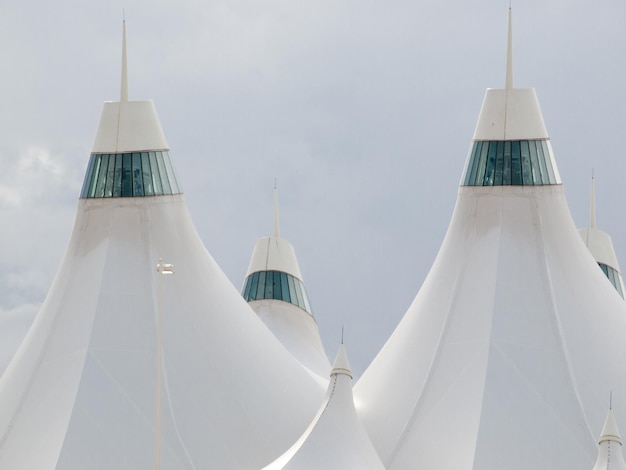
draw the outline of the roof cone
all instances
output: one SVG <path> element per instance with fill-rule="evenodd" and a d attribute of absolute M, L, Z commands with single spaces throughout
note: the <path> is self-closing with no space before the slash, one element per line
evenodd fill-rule
<path fill-rule="evenodd" d="M 330 365 L 322 344 L 317 323 L 314 318 L 308 296 L 294 249 L 290 242 L 280 237 L 280 230 L 278 222 L 278 206 L 277 189 L 274 187 L 274 237 L 264 238 L 258 241 L 254 249 L 248 269 L 242 293 L 244 298 L 282 344 L 309 370 L 325 382 L 330 369 Z"/>
<path fill-rule="evenodd" d="M 615 358 L 626 357 L 626 305 L 613 293 L 580 240 L 567 205 L 548 136 L 534 89 L 487 90 L 450 225 L 432 268 L 401 322 L 355 386 L 355 396 L 360 416 L 384 464 L 390 470 L 413 468 L 443 469 L 546 468 L 584 469 L 597 453 L 587 416 L 594 416 L 602 399 L 597 392 L 620 384 L 616 393 L 626 394 L 622 367 Z"/>
<path fill-rule="evenodd" d="M 308 424 L 323 396 L 323 389 L 279 343 L 246 304 L 200 241 L 175 178 L 167 146 L 152 101 L 122 101 L 105 104 L 68 248 L 43 305 L 18 352 L 0 380 L 0 468 L 16 470 L 148 469 L 162 464 L 162 468 L 259 468 L 283 451 Z M 176 275 L 163 277 L 175 264 Z M 159 272 L 154 268 L 161 257 Z"/>

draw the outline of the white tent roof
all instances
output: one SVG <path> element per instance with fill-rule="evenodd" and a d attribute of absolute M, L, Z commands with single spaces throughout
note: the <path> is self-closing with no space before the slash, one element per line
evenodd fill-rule
<path fill-rule="evenodd" d="M 319 329 L 311 311 L 307 311 L 290 301 L 282 300 L 282 295 L 278 294 L 272 298 L 263 298 L 259 300 L 251 300 L 250 305 L 277 338 L 301 363 L 325 382 L 330 368 L 330 363 L 323 347 L 319 333 Z M 284 239 L 280 238 L 280 230 L 278 218 L 278 208 L 277 191 L 275 187 L 274 192 L 274 236 L 259 240 L 255 245 L 246 276 L 247 278 L 255 272 L 274 271 L 280 271 L 296 278 L 302 282 L 302 276 L 294 249 L 291 243 Z M 307 295 L 305 290 L 302 295 Z M 308 300 L 304 303 L 308 306 Z"/>
<path fill-rule="evenodd" d="M 592 176 L 590 196 L 590 220 L 589 227 L 579 231 L 583 240 L 597 262 L 605 264 L 620 272 L 619 264 L 617 258 L 610 235 L 598 229 L 596 225 L 595 185 L 595 180 Z"/>
<path fill-rule="evenodd" d="M 626 308 L 585 247 L 572 221 L 561 184 L 529 186 L 461 186 L 448 231 L 431 271 L 402 321 L 355 387 L 355 400 L 366 428 L 385 465 L 390 470 L 421 467 L 430 469 L 565 468 L 570 470 L 591 468 L 596 452 L 593 436 L 605 392 L 626 393 L 626 377 L 615 358 L 626 357 Z M 544 125 L 535 112 L 511 120 L 500 113 L 493 124 L 505 131 L 498 136 L 478 135 L 487 138 L 537 139 L 548 136 L 536 133 Z M 521 93 L 516 96 L 530 102 L 515 104 L 518 110 L 535 109 L 534 94 Z M 477 127 L 488 121 L 483 113 L 493 107 L 488 101 L 512 90 L 486 96 Z M 526 121 L 531 115 L 539 120 L 518 127 L 516 123 Z M 515 133 L 508 133 L 508 125 L 515 125 Z"/>
<path fill-rule="evenodd" d="M 623 458 L 622 441 L 612 410 L 609 410 L 600 436 L 598 448 L 598 456 L 595 464 L 592 470 L 626 470 L 626 463 Z"/>
<path fill-rule="evenodd" d="M 191 220 L 182 194 L 148 197 L 92 197 L 79 200 L 74 228 L 66 253 L 46 299 L 28 335 L 0 381 L 0 468 L 19 470 L 137 469 L 154 467 L 155 453 L 158 275 L 155 269 L 159 257 L 176 266 L 176 273 L 163 280 L 162 468 L 260 468 L 274 458 L 305 429 L 323 396 L 323 389 L 271 334 L 238 293 L 204 247 Z M 111 124 L 106 106 L 93 150 L 112 153 L 133 150 L 149 150 L 166 144 L 152 106 L 118 103 L 119 129 Z M 132 137 L 132 146 L 121 145 L 113 134 Z"/>
<path fill-rule="evenodd" d="M 365 431 L 355 411 L 352 393 L 352 374 L 343 344 L 342 343 L 334 363 L 326 397 L 317 414 L 307 429 L 292 447 L 263 470 L 308 470 L 328 468 L 347 470 L 383 470 L 384 468 Z"/>

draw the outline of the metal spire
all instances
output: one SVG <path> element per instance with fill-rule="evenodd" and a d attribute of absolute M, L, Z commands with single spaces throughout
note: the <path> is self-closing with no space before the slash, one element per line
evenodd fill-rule
<path fill-rule="evenodd" d="M 124 14 L 123 25 L 123 33 L 122 56 L 121 83 L 120 101 L 124 102 L 128 101 L 128 85 L 127 62 L 127 58 L 126 35 L 126 27 L 125 16 Z"/>
<path fill-rule="evenodd" d="M 280 237 L 279 219 L 278 202 L 278 196 L 277 192 L 276 181 L 275 180 L 274 193 L 274 238 L 279 239 Z"/>
<path fill-rule="evenodd" d="M 591 189 L 590 202 L 590 223 L 589 227 L 595 229 L 596 227 L 596 219 L 595 196 L 595 181 L 593 171 L 592 169 Z"/>
<path fill-rule="evenodd" d="M 512 9 L 510 4 L 509 8 L 508 25 L 508 32 L 507 55 L 506 80 L 505 87 L 508 91 L 513 88 L 513 82 L 512 59 Z"/>

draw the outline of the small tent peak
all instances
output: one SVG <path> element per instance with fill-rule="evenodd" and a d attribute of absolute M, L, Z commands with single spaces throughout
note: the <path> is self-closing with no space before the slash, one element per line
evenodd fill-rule
<path fill-rule="evenodd" d="M 622 439 L 613 414 L 612 409 L 609 409 L 601 434 L 599 441 L 599 443 L 606 441 L 612 441 L 617 442 L 622 446 Z"/>
<path fill-rule="evenodd" d="M 505 86 L 506 89 L 509 90 L 513 88 L 513 73 L 512 66 L 513 68 L 512 59 L 512 9 L 510 3 L 509 7 L 508 18 L 508 29 L 507 52 L 506 77 Z"/>
<path fill-rule="evenodd" d="M 342 342 L 339 349 L 333 364 L 333 368 L 330 374 L 331 376 L 341 374 L 349 376 L 351 379 L 353 376 L 349 362 L 347 356 L 343 342 Z"/>
<path fill-rule="evenodd" d="M 123 14 L 123 24 L 122 47 L 122 58 L 121 77 L 121 81 L 120 102 L 124 102 L 128 101 L 128 84 L 127 61 L 126 31 L 126 25 L 125 14 Z"/>

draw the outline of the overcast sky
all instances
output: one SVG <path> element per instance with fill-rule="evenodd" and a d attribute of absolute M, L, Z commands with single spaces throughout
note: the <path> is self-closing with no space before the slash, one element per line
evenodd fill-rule
<path fill-rule="evenodd" d="M 0 211 L 0 371 L 5 365 L 45 295 L 65 250 L 73 224 L 77 200 L 104 100 L 119 100 L 122 9 L 128 23 L 129 99 L 154 99 L 198 233 L 232 282 L 240 288 L 255 241 L 272 233 L 272 193 L 275 177 L 279 187 L 281 235 L 294 244 L 327 352 L 334 357 L 343 324 L 351 366 L 359 376 L 393 330 L 418 291 L 438 251 L 456 201 L 457 189 L 485 89 L 504 85 L 508 1 L 300 0 L 59 1 L 5 0 L 0 5 Z M 514 1 L 514 85 L 537 90 L 574 221 L 580 227 L 588 225 L 590 174 L 595 169 L 599 227 L 611 234 L 619 258 L 626 263 L 625 177 L 626 63 L 626 3 L 620 0 Z"/>

